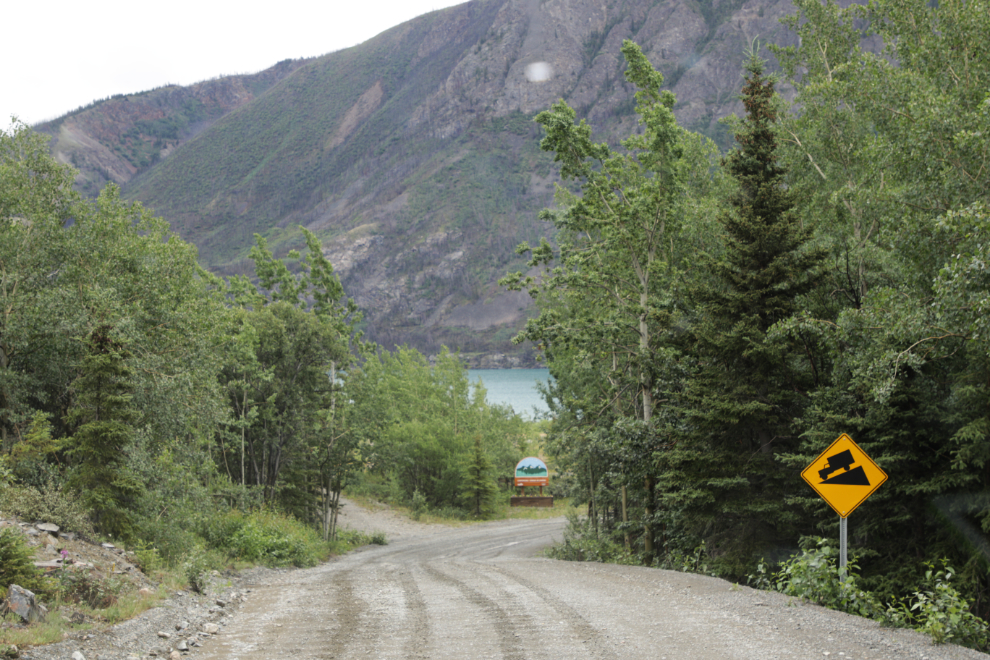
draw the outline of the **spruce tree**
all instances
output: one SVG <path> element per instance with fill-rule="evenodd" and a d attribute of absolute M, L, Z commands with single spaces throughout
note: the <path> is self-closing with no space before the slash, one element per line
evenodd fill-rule
<path fill-rule="evenodd" d="M 463 483 L 462 497 L 473 515 L 478 518 L 488 517 L 495 511 L 495 498 L 499 490 L 494 481 L 493 466 L 483 448 L 480 436 L 476 436 L 474 442 L 474 450 L 466 465 Z"/>
<path fill-rule="evenodd" d="M 78 425 L 72 439 L 70 454 L 77 462 L 68 484 L 80 493 L 85 506 L 89 509 L 99 530 L 124 539 L 131 534 L 131 524 L 127 510 L 140 491 L 140 485 L 126 468 L 126 453 L 133 439 L 136 413 L 132 406 L 132 373 L 127 361 L 129 353 L 110 327 L 102 324 L 90 333 L 80 375 L 74 382 L 75 402 L 69 414 L 71 421 Z"/>
<path fill-rule="evenodd" d="M 786 172 L 778 161 L 777 125 L 780 108 L 772 77 L 764 75 L 764 63 L 754 52 L 746 63 L 746 80 L 741 93 L 747 116 L 737 124 L 737 148 L 726 156 L 723 166 L 738 185 L 719 221 L 724 231 L 722 252 L 705 260 L 693 290 L 696 312 L 688 349 L 696 358 L 697 372 L 684 391 L 688 413 L 683 440 L 671 455 L 667 484 L 671 504 L 682 509 L 693 534 L 708 541 L 709 551 L 722 556 L 728 573 L 741 571 L 754 551 L 765 551 L 785 535 L 794 518 L 783 499 L 795 475 L 784 472 L 774 456 L 793 450 L 797 443 L 792 421 L 801 409 L 804 372 L 788 342 L 767 340 L 771 327 L 796 313 L 799 297 L 813 287 L 815 272 L 824 254 L 807 246 L 811 230 L 803 227 L 784 179 Z"/>

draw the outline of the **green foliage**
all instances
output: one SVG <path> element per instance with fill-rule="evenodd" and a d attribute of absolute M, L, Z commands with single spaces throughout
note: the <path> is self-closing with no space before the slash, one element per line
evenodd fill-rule
<path fill-rule="evenodd" d="M 315 530 L 290 517 L 267 510 L 262 510 L 248 514 L 232 511 L 205 517 L 200 522 L 199 531 L 209 547 L 224 552 L 229 558 L 256 562 L 271 566 L 312 566 L 326 558 L 327 548 Z"/>
<path fill-rule="evenodd" d="M 464 516 L 462 506 L 473 507 L 477 500 L 469 503 L 464 500 L 465 491 L 475 487 L 474 495 L 480 495 L 483 505 L 495 474 L 509 475 L 525 450 L 527 429 L 520 417 L 508 410 L 486 404 L 483 390 L 471 386 L 460 360 L 445 350 L 431 364 L 424 356 L 408 348 L 399 348 L 396 352 L 369 355 L 361 367 L 350 372 L 344 390 L 355 404 L 353 415 L 355 436 L 365 462 L 379 478 L 375 496 L 397 499 L 400 504 L 413 503 L 414 515 L 430 510 L 456 509 L 458 517 Z M 480 475 L 471 475 L 471 465 L 482 467 Z M 379 405 L 382 400 L 390 401 L 388 407 Z"/>
<path fill-rule="evenodd" d="M 13 528 L 8 527 L 0 530 L 0 591 L 5 598 L 10 584 L 17 584 L 24 588 L 37 593 L 46 591 L 48 586 L 41 572 L 33 564 L 34 559 L 32 551 L 23 535 Z"/>
<path fill-rule="evenodd" d="M 493 464 L 486 454 L 480 436 L 475 436 L 473 451 L 462 472 L 464 476 L 462 490 L 462 496 L 472 515 L 477 518 L 488 518 L 494 513 L 498 489 L 494 481 Z"/>
<path fill-rule="evenodd" d="M 126 363 L 130 354 L 114 336 L 113 327 L 101 326 L 91 331 L 87 354 L 81 366 L 82 375 L 73 383 L 76 394 L 76 405 L 70 412 L 69 420 L 79 425 L 72 439 L 70 453 L 78 462 L 67 484 L 81 494 L 85 506 L 91 510 L 99 530 L 118 538 L 128 538 L 132 533 L 130 518 L 127 510 L 141 490 L 140 485 L 124 468 L 125 458 L 134 435 L 133 420 L 137 417 L 132 405 L 130 366 Z"/>
<path fill-rule="evenodd" d="M 913 594 L 910 603 L 902 602 L 891 605 L 886 613 L 893 623 L 910 626 L 930 636 L 935 644 L 951 642 L 984 651 L 990 650 L 990 626 L 970 611 L 971 604 L 949 583 L 955 574 L 944 559 L 940 568 L 936 569 L 934 562 L 927 562 L 924 583 L 921 589 Z"/>
<path fill-rule="evenodd" d="M 75 532 L 84 536 L 92 537 L 94 532 L 92 523 L 89 518 L 87 509 L 74 491 L 67 491 L 63 483 L 57 475 L 51 475 L 38 486 L 7 486 L 0 494 L 0 504 L 4 511 L 26 520 L 37 520 L 54 523 L 63 530 Z"/>
<path fill-rule="evenodd" d="M 127 585 L 123 579 L 117 576 L 111 575 L 104 576 L 92 571 L 64 569 L 59 569 L 52 578 L 52 585 L 47 595 L 60 602 L 84 604 L 93 609 L 107 609 L 116 603 Z"/>
<path fill-rule="evenodd" d="M 878 620 L 889 625 L 911 627 L 929 635 L 936 644 L 951 642 L 982 650 L 990 649 L 990 626 L 970 611 L 971 604 L 949 583 L 955 574 L 944 559 L 937 570 L 934 562 L 926 562 L 923 587 L 907 598 L 897 599 L 886 605 L 874 594 L 860 588 L 859 566 L 853 561 L 847 562 L 846 576 L 841 576 L 837 565 L 838 551 L 829 541 L 821 538 L 810 538 L 808 547 L 780 564 L 777 571 L 771 573 L 767 564 L 761 560 L 757 566 L 757 572 L 749 577 L 750 585 L 762 589 L 771 589 L 830 608 Z"/>
<path fill-rule="evenodd" d="M 770 577 L 766 576 L 767 566 L 762 560 L 758 565 L 756 577 L 750 576 L 751 584 L 763 588 L 771 587 L 786 595 L 802 598 L 823 606 L 871 618 L 882 617 L 883 609 L 877 598 L 857 586 L 859 568 L 854 560 L 847 562 L 846 575 L 840 578 L 838 566 L 838 550 L 831 542 L 821 538 L 807 539 L 815 547 L 807 547 L 781 564 L 778 570 Z"/>
<path fill-rule="evenodd" d="M 202 594 L 208 586 L 211 571 L 217 567 L 216 557 L 200 545 L 195 545 L 185 557 L 181 565 L 182 573 L 191 589 Z"/>
<path fill-rule="evenodd" d="M 568 522 L 562 543 L 551 547 L 546 551 L 549 558 L 573 561 L 585 561 L 634 565 L 641 563 L 640 558 L 632 554 L 621 545 L 608 537 L 602 538 L 597 535 L 591 521 L 586 518 L 582 519 L 575 510 L 567 513 Z"/>

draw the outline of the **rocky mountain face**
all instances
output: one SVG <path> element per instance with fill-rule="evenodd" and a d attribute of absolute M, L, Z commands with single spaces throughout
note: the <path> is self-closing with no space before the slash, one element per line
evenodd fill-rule
<path fill-rule="evenodd" d="M 79 186 L 92 193 L 108 179 L 170 221 L 181 236 L 199 245 L 202 263 L 223 274 L 249 271 L 245 258 L 256 232 L 265 235 L 278 253 L 300 244 L 298 225 L 318 233 L 348 292 L 365 311 L 368 337 L 388 346 L 405 343 L 431 354 L 443 344 L 462 351 L 470 363 L 494 366 L 530 363 L 533 350 L 508 343 L 532 309 L 528 295 L 499 290 L 496 278 L 523 265 L 513 248 L 523 240 L 536 241 L 549 230 L 536 220 L 538 210 L 551 204 L 557 169 L 537 145 L 541 136 L 532 116 L 563 97 L 604 137 L 613 141 L 635 130 L 632 88 L 624 82 L 620 44 L 627 37 L 639 43 L 679 98 L 675 111 L 682 126 L 708 134 L 726 148 L 730 139 L 716 120 L 741 109 L 737 101 L 744 48 L 753 40 L 789 42 L 779 19 L 793 10 L 788 0 L 474 0 L 403 23 L 360 45 L 311 60 L 283 62 L 257 75 L 222 78 L 185 88 L 171 87 L 105 101 L 40 127 L 52 134 L 55 154 L 80 168 Z"/>

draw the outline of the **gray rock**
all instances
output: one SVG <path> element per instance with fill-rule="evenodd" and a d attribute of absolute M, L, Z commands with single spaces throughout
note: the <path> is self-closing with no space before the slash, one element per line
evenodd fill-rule
<path fill-rule="evenodd" d="M 57 525 L 52 523 L 42 523 L 35 526 L 38 528 L 38 529 L 52 534 L 57 534 L 61 528 Z"/>
<path fill-rule="evenodd" d="M 227 601 L 222 599 L 218 599 L 214 602 L 221 608 L 226 607 L 227 603 Z"/>
<path fill-rule="evenodd" d="M 171 660 L 181 660 L 181 655 L 179 651 L 175 650 L 174 650 L 170 653 L 169 658 Z"/>
<path fill-rule="evenodd" d="M 6 609 L 17 614 L 24 620 L 28 622 L 44 621 L 47 614 L 47 608 L 36 601 L 34 593 L 15 584 L 11 584 L 9 588 Z"/>
<path fill-rule="evenodd" d="M 163 631 L 158 631 L 160 632 L 157 632 L 158 637 L 162 638 L 163 639 L 169 639 L 171 636 L 171 634 Z"/>
<path fill-rule="evenodd" d="M 179 641 L 176 645 L 176 650 L 183 652 L 188 651 L 189 647 L 185 641 Z"/>
<path fill-rule="evenodd" d="M 101 546 L 105 549 L 115 549 L 115 545 L 108 543 L 102 543 Z"/>
<path fill-rule="evenodd" d="M 219 626 L 215 623 L 204 623 L 202 626 L 202 631 L 206 633 L 211 635 L 219 633 Z"/>
<path fill-rule="evenodd" d="M 71 656 L 72 660 L 86 660 L 86 659 L 83 653 L 79 651 L 75 651 Z"/>
<path fill-rule="evenodd" d="M 189 622 L 187 621 L 182 621 L 180 622 L 175 624 L 175 628 L 178 632 L 179 631 L 185 630 L 189 626 Z"/>
<path fill-rule="evenodd" d="M 71 532 L 60 532 L 59 537 L 65 540 L 73 540 L 76 538 L 76 534 Z"/>

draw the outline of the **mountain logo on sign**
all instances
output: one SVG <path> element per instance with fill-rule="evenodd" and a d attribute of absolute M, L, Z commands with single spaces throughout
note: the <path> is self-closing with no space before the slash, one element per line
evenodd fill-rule
<path fill-rule="evenodd" d="M 827 458 L 826 467 L 818 472 L 823 484 L 869 486 L 870 482 L 862 467 L 849 468 L 855 461 L 851 451 L 847 449 Z M 845 471 L 828 479 L 830 474 L 841 469 Z"/>

